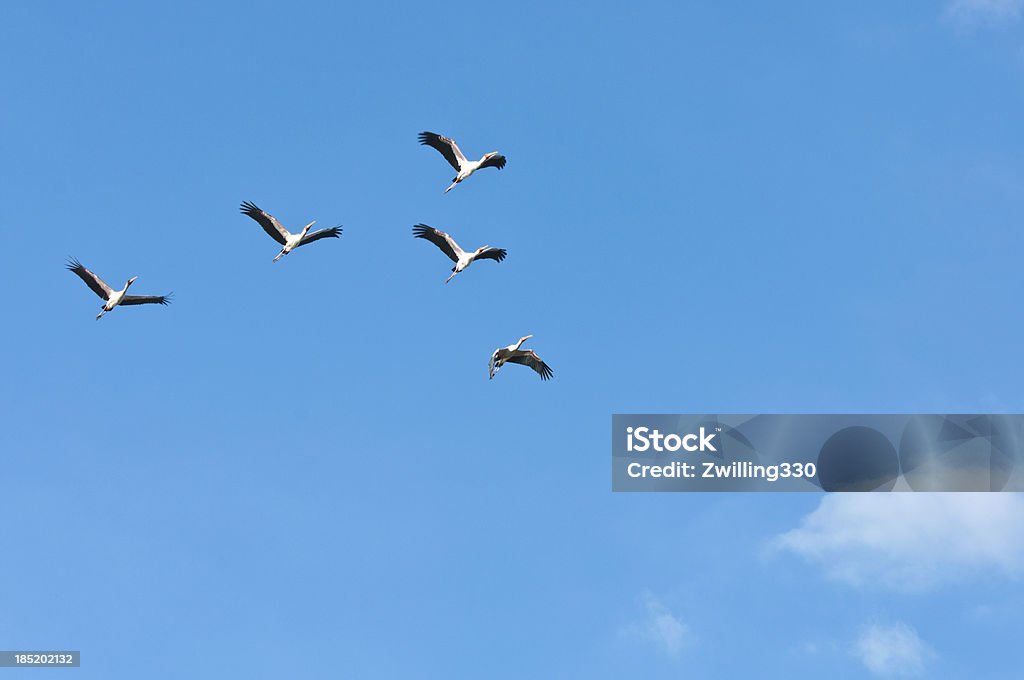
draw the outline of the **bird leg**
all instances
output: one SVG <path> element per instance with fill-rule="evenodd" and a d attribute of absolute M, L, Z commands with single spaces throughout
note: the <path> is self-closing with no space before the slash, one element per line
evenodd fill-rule
<path fill-rule="evenodd" d="M 450 186 L 446 189 L 444 193 L 447 193 L 459 183 L 459 180 L 456 178 Z"/>
<path fill-rule="evenodd" d="M 286 254 L 287 254 L 285 250 L 283 248 L 282 251 L 273 259 L 273 263 L 278 261 Z"/>

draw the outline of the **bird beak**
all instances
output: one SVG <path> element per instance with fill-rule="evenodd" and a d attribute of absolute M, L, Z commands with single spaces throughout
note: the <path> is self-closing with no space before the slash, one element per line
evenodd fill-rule
<path fill-rule="evenodd" d="M 138 277 L 136 276 L 129 279 L 128 282 L 129 285 L 135 282 Z"/>
<path fill-rule="evenodd" d="M 306 225 L 306 226 L 304 229 L 308 230 L 310 228 L 316 223 L 316 220 L 313 220 L 313 221 Z"/>

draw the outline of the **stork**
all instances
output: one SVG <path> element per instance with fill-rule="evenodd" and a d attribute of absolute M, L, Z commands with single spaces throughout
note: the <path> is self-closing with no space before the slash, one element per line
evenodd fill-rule
<path fill-rule="evenodd" d="M 467 159 L 453 139 L 430 132 L 421 132 L 418 137 L 421 144 L 430 146 L 439 151 L 458 173 L 451 184 L 444 192 L 446 193 L 481 168 L 489 167 L 504 168 L 506 164 L 506 157 L 496 152 L 486 153 L 479 161 L 471 161 Z"/>
<path fill-rule="evenodd" d="M 503 261 L 507 254 L 507 250 L 495 248 L 485 245 L 471 252 L 465 252 L 449 234 L 424 224 L 418 224 L 413 227 L 414 237 L 425 239 L 433 243 L 454 262 L 455 266 L 451 269 L 452 273 L 445 281 L 445 285 L 455 276 L 464 270 L 473 262 L 479 259 L 490 259 L 499 262 Z"/>
<path fill-rule="evenodd" d="M 131 277 L 120 291 L 115 291 L 99 277 L 94 273 L 86 268 L 76 258 L 69 258 L 66 267 L 78 276 L 101 298 L 105 301 L 100 313 L 96 317 L 96 321 L 119 305 L 126 305 L 157 304 L 166 305 L 170 303 L 171 294 L 160 296 L 143 296 L 127 295 L 128 288 L 135 282 L 138 277 Z"/>
<path fill-rule="evenodd" d="M 273 216 L 259 208 L 253 203 L 246 201 L 241 204 L 241 212 L 256 221 L 264 230 L 269 235 L 283 247 L 272 262 L 276 262 L 296 248 L 323 238 L 339 238 L 342 232 L 341 226 L 324 229 L 309 233 L 310 229 L 316 220 L 309 223 L 298 233 L 292 234 Z"/>
<path fill-rule="evenodd" d="M 520 349 L 524 342 L 534 336 L 531 334 L 520 338 L 517 343 L 501 348 L 496 349 L 492 355 L 489 365 L 489 375 L 491 380 L 505 363 L 509 362 L 527 366 L 539 374 L 541 380 L 549 380 L 552 376 L 554 371 L 532 350 Z"/>

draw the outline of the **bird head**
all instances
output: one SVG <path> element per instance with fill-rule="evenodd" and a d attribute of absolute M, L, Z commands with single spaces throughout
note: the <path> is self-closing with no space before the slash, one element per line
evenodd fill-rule
<path fill-rule="evenodd" d="M 485 155 L 485 158 L 489 159 L 490 158 L 496 156 L 500 152 L 495 151 L 494 152 L 490 152 Z"/>
<path fill-rule="evenodd" d="M 488 245 L 484 245 L 477 249 L 476 254 L 480 254 L 484 252 L 490 248 L 490 246 Z"/>
<path fill-rule="evenodd" d="M 316 220 L 313 220 L 303 228 L 302 232 L 303 234 L 307 233 L 312 226 L 316 223 Z"/>
<path fill-rule="evenodd" d="M 136 276 L 129 279 L 126 284 L 126 288 L 136 281 L 136 280 L 138 277 Z"/>

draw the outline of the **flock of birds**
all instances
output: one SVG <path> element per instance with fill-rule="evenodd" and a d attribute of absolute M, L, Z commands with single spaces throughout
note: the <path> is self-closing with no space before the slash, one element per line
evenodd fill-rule
<path fill-rule="evenodd" d="M 310 232 L 315 220 L 306 225 L 297 233 L 290 232 L 274 217 L 247 200 L 241 204 L 241 212 L 256 221 L 271 238 L 281 245 L 281 250 L 272 260 L 276 262 L 296 248 L 327 238 L 339 238 L 343 232 L 340 226 Z M 138 277 L 131 277 L 121 290 L 114 290 L 97 275 L 82 265 L 77 259 L 70 258 L 66 267 L 83 280 L 104 302 L 96 320 L 117 307 L 148 304 L 168 305 L 172 295 L 129 295 L 128 290 Z M 506 166 L 506 157 L 497 152 L 487 153 L 477 161 L 468 160 L 453 139 L 430 132 L 422 132 L 419 136 L 420 143 L 436 149 L 457 172 L 450 185 L 445 190 L 445 194 L 482 168 L 493 167 L 500 170 Z M 472 251 L 466 251 L 447 233 L 424 224 L 418 224 L 413 227 L 413 237 L 430 241 L 455 263 L 445 284 L 477 260 L 489 259 L 498 262 L 504 261 L 507 250 L 484 245 Z M 551 379 L 554 371 L 532 350 L 521 348 L 533 335 L 525 335 L 514 344 L 494 350 L 489 363 L 489 376 L 491 380 L 506 362 L 528 366 L 543 380 Z"/>

